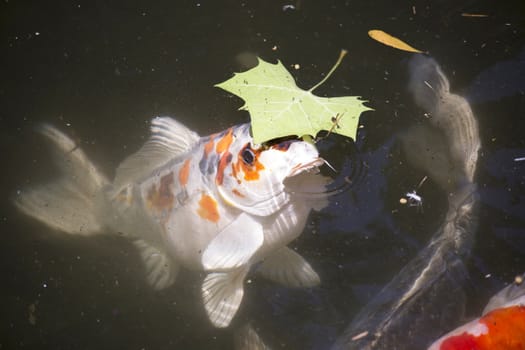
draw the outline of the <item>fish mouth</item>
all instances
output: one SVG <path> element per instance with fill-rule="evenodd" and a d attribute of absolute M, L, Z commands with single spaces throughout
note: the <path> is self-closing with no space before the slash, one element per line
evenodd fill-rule
<path fill-rule="evenodd" d="M 320 167 L 322 165 L 327 164 L 325 160 L 319 157 L 307 163 L 300 163 L 295 166 L 291 169 L 289 173 L 286 177 L 287 178 L 293 177 L 299 174 L 312 169 Z"/>

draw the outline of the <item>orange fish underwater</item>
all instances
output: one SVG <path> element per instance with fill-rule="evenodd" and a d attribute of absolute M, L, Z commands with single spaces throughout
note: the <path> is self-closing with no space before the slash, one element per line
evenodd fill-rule
<path fill-rule="evenodd" d="M 492 297 L 485 308 L 481 317 L 470 322 L 458 328 L 442 337 L 430 346 L 428 350 L 516 350 L 525 349 L 525 283 L 522 283 L 523 277 L 519 277 L 516 282 L 508 286 Z"/>

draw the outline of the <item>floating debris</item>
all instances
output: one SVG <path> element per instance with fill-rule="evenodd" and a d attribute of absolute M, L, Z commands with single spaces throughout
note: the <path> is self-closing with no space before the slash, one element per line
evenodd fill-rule
<path fill-rule="evenodd" d="M 356 341 L 365 337 L 368 335 L 368 331 L 365 331 L 356 335 L 351 338 L 352 341 Z"/>
<path fill-rule="evenodd" d="M 489 16 L 485 14 L 473 13 L 462 13 L 461 16 L 464 17 L 478 18 L 482 18 L 489 17 Z"/>
<path fill-rule="evenodd" d="M 35 314 L 36 310 L 36 304 L 38 303 L 33 303 L 28 306 L 28 321 L 31 325 L 35 325 L 36 323 L 36 318 Z"/>
<path fill-rule="evenodd" d="M 514 282 L 517 285 L 521 285 L 523 282 L 523 277 L 518 275 L 518 276 L 515 277 Z"/>
<path fill-rule="evenodd" d="M 409 52 L 418 53 L 423 53 L 423 51 L 417 49 L 409 45 L 403 41 L 381 30 L 371 30 L 367 33 L 371 38 L 385 45 L 393 47 L 397 49 Z"/>

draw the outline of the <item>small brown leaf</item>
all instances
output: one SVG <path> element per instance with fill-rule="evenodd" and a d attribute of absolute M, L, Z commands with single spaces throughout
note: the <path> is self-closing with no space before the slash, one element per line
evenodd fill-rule
<path fill-rule="evenodd" d="M 393 47 L 404 51 L 418 53 L 423 53 L 423 51 L 414 48 L 407 44 L 401 40 L 381 30 L 371 30 L 367 33 L 371 38 L 385 45 Z"/>
<path fill-rule="evenodd" d="M 462 13 L 461 16 L 466 17 L 479 18 L 483 18 L 488 17 L 488 15 L 479 13 Z"/>

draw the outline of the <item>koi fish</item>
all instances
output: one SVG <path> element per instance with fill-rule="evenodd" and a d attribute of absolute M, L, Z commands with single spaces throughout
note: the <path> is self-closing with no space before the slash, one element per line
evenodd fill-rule
<path fill-rule="evenodd" d="M 440 335 L 443 320 L 457 319 L 460 307 L 449 307 L 443 312 L 443 305 L 461 305 L 466 297 L 462 287 L 468 273 L 465 262 L 469 256 L 478 225 L 479 207 L 479 198 L 474 177 L 477 165 L 480 140 L 477 120 L 468 102 L 461 96 L 450 92 L 449 80 L 435 60 L 425 55 L 414 55 L 409 62 L 409 88 L 416 104 L 432 117 L 408 129 L 400 138 L 407 162 L 426 174 L 447 193 L 448 207 L 440 226 L 436 229 L 426 246 L 395 275 L 363 308 L 354 318 L 331 349 L 381 350 L 386 349 L 421 349 L 427 347 L 429 332 L 431 340 Z"/>
<path fill-rule="evenodd" d="M 293 287 L 310 287 L 319 283 L 319 276 L 302 257 L 285 246 L 302 232 L 311 209 L 319 210 L 326 205 L 325 189 L 327 178 L 319 174 L 318 169 L 324 162 L 313 144 L 294 138 L 283 139 L 261 145 L 253 144 L 250 134 L 250 124 L 237 125 L 219 133 L 202 138 L 177 121 L 167 117 L 157 117 L 152 120 L 151 137 L 137 152 L 123 161 L 117 169 L 113 183 L 98 171 L 85 154 L 70 138 L 52 126 L 44 125 L 39 131 L 54 144 L 55 160 L 62 172 L 62 177 L 53 183 L 23 191 L 13 200 L 19 209 L 53 228 L 70 234 L 87 236 L 107 232 L 118 232 L 130 239 L 139 250 L 145 265 L 148 283 L 157 290 L 167 288 L 173 284 L 181 267 L 206 273 L 201 290 L 205 311 L 215 327 L 227 327 L 236 313 L 242 300 L 244 279 L 252 266 L 257 263 L 258 272 L 271 280 Z M 303 196 L 304 192 L 321 194 L 316 200 Z"/>
<path fill-rule="evenodd" d="M 503 289 L 490 299 L 481 317 L 465 324 L 445 335 L 432 344 L 428 350 L 460 350 L 464 349 L 483 350 L 487 349 L 512 350 L 525 349 L 525 284 L 522 282 L 524 277 L 518 277 L 516 281 Z"/>

